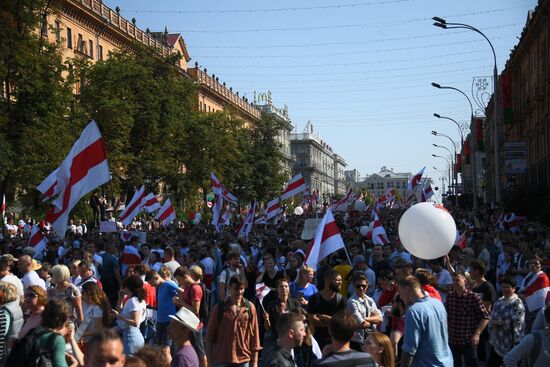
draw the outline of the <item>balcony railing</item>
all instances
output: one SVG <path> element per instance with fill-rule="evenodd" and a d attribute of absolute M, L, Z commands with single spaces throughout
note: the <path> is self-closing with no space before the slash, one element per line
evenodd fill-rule
<path fill-rule="evenodd" d="M 157 40 L 148 33 L 141 30 L 132 23 L 120 16 L 121 15 L 98 0 L 71 0 L 80 4 L 108 22 L 114 27 L 126 35 L 146 45 L 159 49 L 163 56 L 170 54 L 171 48 L 168 46 Z"/>
<path fill-rule="evenodd" d="M 221 96 L 229 102 L 235 106 L 245 111 L 254 117 L 260 119 L 261 117 L 261 111 L 255 107 L 251 105 L 240 97 L 235 94 L 234 92 L 206 73 L 198 68 L 194 68 L 187 70 L 192 76 L 196 77 L 200 84 L 204 85 L 210 90 Z"/>

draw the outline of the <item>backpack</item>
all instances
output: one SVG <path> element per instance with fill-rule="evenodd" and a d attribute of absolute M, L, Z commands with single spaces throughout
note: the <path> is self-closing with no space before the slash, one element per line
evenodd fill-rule
<path fill-rule="evenodd" d="M 202 322 L 206 324 L 209 318 L 210 306 L 210 292 L 205 286 L 202 282 L 199 285 L 203 291 L 199 310 L 199 318 Z"/>
<path fill-rule="evenodd" d="M 16 341 L 6 361 L 6 366 L 31 367 L 52 367 L 52 353 L 54 346 L 55 339 L 57 335 L 49 330 L 38 327 L 28 332 L 23 338 Z M 39 347 L 38 338 L 50 332 L 45 346 L 41 348 Z"/>

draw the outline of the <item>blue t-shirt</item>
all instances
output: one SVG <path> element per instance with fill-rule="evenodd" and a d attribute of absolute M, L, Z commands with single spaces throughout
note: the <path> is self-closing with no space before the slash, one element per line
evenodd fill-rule
<path fill-rule="evenodd" d="M 165 323 L 170 321 L 169 315 L 174 315 L 177 311 L 172 299 L 177 293 L 178 286 L 174 282 L 170 281 L 166 281 L 160 285 L 157 290 L 157 322 Z"/>
<path fill-rule="evenodd" d="M 297 281 L 291 283 L 290 288 L 291 297 L 293 298 L 297 298 L 299 292 L 303 292 L 304 296 L 304 299 L 309 300 L 309 299 L 312 295 L 318 291 L 315 285 L 311 283 L 307 284 L 306 288 L 302 288 L 298 283 Z"/>
<path fill-rule="evenodd" d="M 442 302 L 436 299 L 429 297 L 425 297 L 418 300 L 410 306 L 405 315 L 404 336 L 402 350 L 414 356 L 412 366 L 415 367 L 453 367 L 453 359 L 451 351 L 448 344 L 447 319 L 447 314 L 444 306 Z"/>

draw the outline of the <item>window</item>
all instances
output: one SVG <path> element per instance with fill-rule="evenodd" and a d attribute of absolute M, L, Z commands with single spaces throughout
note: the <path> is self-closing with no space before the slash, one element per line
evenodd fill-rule
<path fill-rule="evenodd" d="M 100 45 L 97 46 L 98 52 L 98 60 L 103 60 L 103 47 Z"/>
<path fill-rule="evenodd" d="M 67 27 L 67 47 L 70 49 L 72 49 L 72 32 L 71 28 Z"/>
<path fill-rule="evenodd" d="M 84 52 L 84 44 L 82 34 L 78 34 L 77 45 L 77 50 L 80 52 Z"/>
<path fill-rule="evenodd" d="M 94 55 L 92 54 L 94 53 L 93 42 L 94 41 L 90 40 L 88 41 L 89 45 L 89 55 L 93 60 Z"/>
<path fill-rule="evenodd" d="M 40 24 L 41 30 L 41 35 L 43 36 L 47 36 L 48 34 L 48 33 L 47 15 L 43 14 L 41 18 Z"/>
<path fill-rule="evenodd" d="M 55 34 L 56 42 L 59 43 L 61 42 L 61 28 L 60 23 L 57 19 L 55 22 Z"/>

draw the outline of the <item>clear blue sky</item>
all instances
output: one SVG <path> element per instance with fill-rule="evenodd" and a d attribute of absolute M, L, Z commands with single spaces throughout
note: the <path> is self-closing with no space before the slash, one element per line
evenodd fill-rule
<path fill-rule="evenodd" d="M 275 106 L 288 105 L 290 116 L 297 131 L 302 131 L 308 120 L 312 120 L 316 132 L 348 161 L 348 169 L 358 169 L 362 176 L 378 171 L 383 164 L 398 171 L 415 172 L 424 165 L 428 175 L 437 179 L 439 175 L 432 167 L 446 170 L 446 162 L 430 155 L 447 153 L 431 146 L 433 142 L 451 147 L 446 139 L 430 135 L 431 130 L 440 131 L 459 141 L 459 132 L 453 123 L 432 117 L 434 112 L 465 122 L 469 120 L 469 108 L 463 96 L 455 92 L 438 90 L 430 86 L 431 81 L 456 87 L 470 94 L 473 76 L 491 76 L 493 61 L 489 46 L 481 36 L 471 31 L 441 29 L 433 26 L 431 16 L 440 16 L 451 22 L 467 23 L 481 29 L 492 41 L 496 50 L 499 74 L 503 68 L 512 48 L 516 45 L 527 18 L 527 11 L 536 7 L 536 0 L 312 0 L 248 1 L 207 0 L 195 2 L 176 0 L 153 1 L 137 0 L 104 0 L 105 4 L 113 8 L 120 5 L 122 15 L 128 19 L 135 17 L 140 28 L 161 31 L 167 25 L 169 32 L 182 32 L 192 59 L 190 65 L 197 62 L 252 101 L 253 93 L 271 90 Z M 317 9 L 287 9 L 325 6 Z"/>

